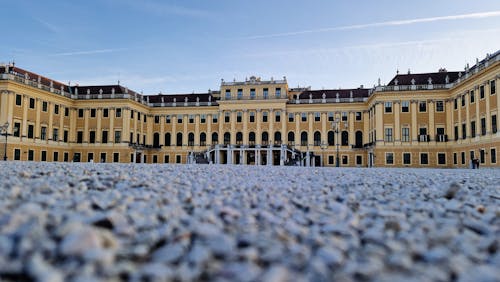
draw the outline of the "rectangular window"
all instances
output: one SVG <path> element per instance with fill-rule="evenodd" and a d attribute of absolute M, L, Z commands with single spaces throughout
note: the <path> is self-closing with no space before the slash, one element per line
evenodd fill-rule
<path fill-rule="evenodd" d="M 264 88 L 263 91 L 263 97 L 264 99 L 268 99 L 269 92 L 268 94 L 268 88 Z"/>
<path fill-rule="evenodd" d="M 476 136 L 476 123 L 475 121 L 471 121 L 471 130 L 470 134 L 471 138 L 477 137 Z"/>
<path fill-rule="evenodd" d="M 120 153 L 113 153 L 113 161 L 114 163 L 118 163 L 120 161 L 119 154 Z"/>
<path fill-rule="evenodd" d="M 141 119 L 141 114 L 139 111 L 137 114 L 137 120 L 140 121 Z"/>
<path fill-rule="evenodd" d="M 295 114 L 293 113 L 289 113 L 288 116 L 288 121 L 290 122 L 294 122 L 294 120 Z"/>
<path fill-rule="evenodd" d="M 130 118 L 133 119 L 134 117 L 134 112 L 132 109 L 130 112 Z"/>
<path fill-rule="evenodd" d="M 427 104 L 427 102 L 425 101 L 420 101 L 419 104 L 419 112 L 426 112 Z"/>
<path fill-rule="evenodd" d="M 275 122 L 280 122 L 281 120 L 281 113 L 280 111 L 276 111 L 275 114 Z"/>
<path fill-rule="evenodd" d="M 465 152 L 461 152 L 461 163 L 463 166 L 466 162 L 465 156 Z"/>
<path fill-rule="evenodd" d="M 79 109 L 78 112 L 78 116 L 79 118 L 83 118 L 84 116 L 84 110 L 83 109 Z"/>
<path fill-rule="evenodd" d="M 485 97 L 484 85 L 481 85 L 480 88 L 480 99 L 484 99 Z"/>
<path fill-rule="evenodd" d="M 385 128 L 385 136 L 384 141 L 387 142 L 393 142 L 393 133 L 392 135 L 393 129 L 391 128 Z"/>
<path fill-rule="evenodd" d="M 497 133 L 497 117 L 496 115 L 492 115 L 491 118 L 492 133 L 494 134 Z"/>
<path fill-rule="evenodd" d="M 440 153 L 436 154 L 438 155 L 438 164 L 441 165 L 445 165 L 446 163 L 446 154 L 444 153 Z"/>
<path fill-rule="evenodd" d="M 41 161 L 45 162 L 46 160 L 47 162 L 47 151 L 41 151 Z"/>
<path fill-rule="evenodd" d="M 411 153 L 403 153 L 403 164 L 406 165 L 410 165 L 411 163 Z"/>
<path fill-rule="evenodd" d="M 384 112 L 387 113 L 392 113 L 392 102 L 385 102 L 384 105 Z"/>
<path fill-rule="evenodd" d="M 30 98 L 29 101 L 29 108 L 31 109 L 35 109 L 35 100 L 34 98 Z"/>
<path fill-rule="evenodd" d="M 491 148 L 490 151 L 490 160 L 491 164 L 496 164 L 496 148 Z"/>
<path fill-rule="evenodd" d="M 20 160 L 21 158 L 21 150 L 19 149 L 15 149 L 14 152 L 14 160 Z"/>
<path fill-rule="evenodd" d="M 497 81 L 493 80 L 491 81 L 490 82 L 490 95 L 492 95 L 496 94 L 496 82 Z"/>
<path fill-rule="evenodd" d="M 212 123 L 217 123 L 218 121 L 218 114 L 212 114 Z"/>
<path fill-rule="evenodd" d="M 466 139 L 467 138 L 466 125 L 464 122 L 462 125 L 462 139 Z"/>
<path fill-rule="evenodd" d="M 402 142 L 409 142 L 410 140 L 410 128 L 406 127 L 403 127 L 401 133 L 402 134 L 401 139 Z"/>
<path fill-rule="evenodd" d="M 242 121 L 242 112 L 237 112 L 237 123 L 241 123 Z"/>
<path fill-rule="evenodd" d="M 230 100 L 231 98 L 231 91 L 230 89 L 226 89 L 225 92 L 225 98 L 226 100 Z"/>
<path fill-rule="evenodd" d="M 442 101 L 436 101 L 436 112 L 444 112 L 444 102 Z"/>
<path fill-rule="evenodd" d="M 238 89 L 237 92 L 237 97 L 238 99 L 242 99 L 243 95 L 243 89 Z"/>
<path fill-rule="evenodd" d="M 328 164 L 334 164 L 334 156 L 330 155 L 328 157 Z"/>
<path fill-rule="evenodd" d="M 56 128 L 53 129 L 52 140 L 54 141 L 58 141 L 59 139 L 59 135 L 58 137 L 59 130 Z"/>
<path fill-rule="evenodd" d="M 471 105 L 473 103 L 475 103 L 475 97 L 474 92 L 473 90 L 469 92 L 470 97 L 470 101 Z M 465 94 L 463 97 L 465 101 Z M 462 106 L 464 106 L 465 102 L 464 104 L 464 101 Z"/>
<path fill-rule="evenodd" d="M 58 115 L 59 113 L 59 105 L 54 105 L 54 114 Z"/>
<path fill-rule="evenodd" d="M 14 137 L 18 137 L 20 136 L 21 128 L 20 130 L 21 126 L 21 123 L 17 122 L 15 122 L 14 125 L 13 131 L 13 135 Z"/>
<path fill-rule="evenodd" d="M 64 162 L 68 162 L 69 160 L 69 153 L 68 152 L 64 152 L 63 156 L 63 160 Z"/>
<path fill-rule="evenodd" d="M 194 115 L 190 114 L 192 115 L 189 115 L 189 123 L 192 124 L 194 123 Z"/>
<path fill-rule="evenodd" d="M 22 104 L 22 95 L 16 94 L 16 104 L 17 106 L 21 106 Z"/>
<path fill-rule="evenodd" d="M 342 158 L 342 164 L 344 165 L 348 165 L 348 156 L 347 155 L 343 155 Z"/>
<path fill-rule="evenodd" d="M 28 150 L 28 161 L 34 161 L 34 150 Z"/>
<path fill-rule="evenodd" d="M 230 121 L 230 112 L 227 112 L 227 110 L 224 114 L 224 121 L 225 123 L 229 123 Z"/>
<path fill-rule="evenodd" d="M 40 139 L 42 140 L 46 140 L 47 136 L 46 135 L 47 127 L 43 126 L 41 128 Z"/>
<path fill-rule="evenodd" d="M 90 131 L 89 134 L 89 143 L 95 143 L 95 139 L 96 135 L 95 131 Z"/>
<path fill-rule="evenodd" d="M 249 117 L 249 122 L 253 123 L 254 121 L 255 123 L 255 112 L 250 112 Z"/>
<path fill-rule="evenodd" d="M 328 120 L 329 122 L 333 122 L 334 120 L 334 113 L 333 112 L 329 112 L 328 115 Z"/>
<path fill-rule="evenodd" d="M 461 106 L 464 107 L 465 107 L 466 101 L 465 95 L 462 95 L 461 98 Z M 473 96 L 474 91 L 471 91 L 471 96 Z"/>
<path fill-rule="evenodd" d="M 319 122 L 321 119 L 320 113 L 319 112 L 315 112 L 314 122 L 315 120 L 315 122 Z"/>
<path fill-rule="evenodd" d="M 63 142 L 67 143 L 68 141 L 69 132 L 68 130 L 64 130 L 63 137 Z"/>
<path fill-rule="evenodd" d="M 64 111 L 65 113 L 64 112 L 65 117 L 68 117 L 69 115 L 69 108 L 65 107 Z"/>
<path fill-rule="evenodd" d="M 164 155 L 164 163 L 169 163 L 169 155 Z"/>
<path fill-rule="evenodd" d="M 178 114 L 177 117 L 177 123 L 181 124 L 183 121 L 183 115 L 182 114 Z"/>
<path fill-rule="evenodd" d="M 458 164 L 458 157 L 456 151 L 453 155 L 453 164 L 456 165 Z"/>
<path fill-rule="evenodd" d="M 179 164 L 181 163 L 181 156 L 180 155 L 176 155 L 176 163 Z"/>
<path fill-rule="evenodd" d="M 101 153 L 100 156 L 100 161 L 101 163 L 105 163 L 107 159 L 106 153 Z"/>
<path fill-rule="evenodd" d="M 355 115 L 355 120 L 357 121 L 361 121 L 362 119 L 362 112 L 356 112 Z"/>
<path fill-rule="evenodd" d="M 89 162 L 93 162 L 94 156 L 94 154 L 92 153 L 88 153 L 87 156 L 87 161 Z"/>
<path fill-rule="evenodd" d="M 96 116 L 96 109 L 91 109 L 90 112 L 90 116 L 91 118 L 95 118 Z"/>
<path fill-rule="evenodd" d="M 250 97 L 251 99 L 255 99 L 256 93 L 255 94 L 255 89 L 250 89 Z"/>
<path fill-rule="evenodd" d="M 120 118 L 122 115 L 122 110 L 121 108 L 117 108 L 115 111 L 115 116 L 116 118 Z"/>
<path fill-rule="evenodd" d="M 307 120 L 307 113 L 301 113 L 301 120 L 302 122 L 306 122 Z"/>
<path fill-rule="evenodd" d="M 347 112 L 342 112 L 342 116 L 341 117 L 342 121 L 347 121 L 348 119 L 348 117 Z"/>
<path fill-rule="evenodd" d="M 454 127 L 454 138 L 456 142 L 459 138 L 459 128 L 456 124 Z"/>
<path fill-rule="evenodd" d="M 268 113 L 267 111 L 263 111 L 262 116 L 262 122 L 268 122 Z"/>
<path fill-rule="evenodd" d="M 201 114 L 200 117 L 200 123 L 202 123 L 202 124 L 206 123 L 206 114 Z"/>
<path fill-rule="evenodd" d="M 454 110 L 457 110 L 458 106 L 458 102 L 456 97 L 454 100 Z"/>
<path fill-rule="evenodd" d="M 363 160 L 362 156 L 358 155 L 356 155 L 356 164 L 357 166 L 361 166 L 362 164 L 362 158 Z"/>
<path fill-rule="evenodd" d="M 28 125 L 28 138 L 32 138 L 30 139 L 34 138 L 34 125 Z"/>
<path fill-rule="evenodd" d="M 104 118 L 108 118 L 109 116 L 109 109 L 105 108 L 104 110 L 103 108 L 103 116 Z"/>
<path fill-rule="evenodd" d="M 280 98 L 281 96 L 281 88 L 277 88 L 275 89 L 276 93 L 275 91 L 276 98 Z"/>
<path fill-rule="evenodd" d="M 121 143 L 121 131 L 115 131 L 114 142 L 115 143 Z"/>
<path fill-rule="evenodd" d="M 156 115 L 154 117 L 154 122 L 155 124 L 159 124 L 160 122 L 160 116 Z"/>
<path fill-rule="evenodd" d="M 429 164 L 428 163 L 428 153 L 420 153 L 420 164 L 425 165 Z"/>
<path fill-rule="evenodd" d="M 391 151 L 390 153 L 386 153 L 386 163 L 387 165 L 391 165 L 394 164 L 394 155 Z"/>
<path fill-rule="evenodd" d="M 170 115 L 166 115 L 165 121 L 167 124 L 171 123 L 171 116 Z"/>
<path fill-rule="evenodd" d="M 153 162 L 154 163 L 158 163 L 158 156 L 157 155 L 153 155 L 152 163 Z"/>
<path fill-rule="evenodd" d="M 108 132 L 109 131 L 105 130 L 103 131 L 102 132 L 102 143 L 104 144 L 108 143 Z"/>
<path fill-rule="evenodd" d="M 58 161 L 59 153 L 57 152 L 53 152 L 53 160 L 54 162 L 58 162 L 59 160 Z"/>
<path fill-rule="evenodd" d="M 485 118 L 481 118 L 480 123 L 481 121 L 481 135 L 484 135 L 482 136 L 486 135 L 486 120 Z"/>
<path fill-rule="evenodd" d="M 409 112 L 410 107 L 409 106 L 409 101 L 402 101 L 401 104 L 401 112 Z"/>

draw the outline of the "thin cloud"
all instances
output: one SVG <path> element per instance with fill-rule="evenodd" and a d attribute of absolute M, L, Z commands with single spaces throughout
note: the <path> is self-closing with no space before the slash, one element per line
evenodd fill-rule
<path fill-rule="evenodd" d="M 106 53 L 111 53 L 128 50 L 127 48 L 120 48 L 116 49 L 100 49 L 96 50 L 78 51 L 66 52 L 62 53 L 58 53 L 50 55 L 51 56 L 73 56 L 86 55 L 90 55 Z"/>
<path fill-rule="evenodd" d="M 151 14 L 154 14 L 162 16 L 169 16 L 173 15 L 189 17 L 196 18 L 209 18 L 215 16 L 210 12 L 205 10 L 197 9 L 192 8 L 183 6 L 175 5 L 163 2 L 158 2 L 146 0 L 138 1 L 134 0 L 130 1 L 118 0 L 108 0 L 114 3 L 117 3 L 121 5 L 125 4 L 129 6 L 135 10 L 141 10 Z"/>
<path fill-rule="evenodd" d="M 493 11 L 491 12 L 487 12 L 464 14 L 458 15 L 446 16 L 401 20 L 382 22 L 363 24 L 343 26 L 308 30 L 280 33 L 263 35 L 258 35 L 241 38 L 244 39 L 260 39 L 280 37 L 293 36 L 305 34 L 318 33 L 338 31 L 360 29 L 379 27 L 409 25 L 413 24 L 434 22 L 441 21 L 447 21 L 469 19 L 477 19 L 495 17 L 500 17 L 500 11 Z"/>
<path fill-rule="evenodd" d="M 63 30 L 58 26 L 41 19 L 37 18 L 33 18 L 34 21 L 38 22 L 42 26 L 48 30 L 53 33 L 59 33 Z"/>

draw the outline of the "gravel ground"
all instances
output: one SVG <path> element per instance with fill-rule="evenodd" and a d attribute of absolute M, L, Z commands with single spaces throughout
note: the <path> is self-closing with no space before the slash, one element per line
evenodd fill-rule
<path fill-rule="evenodd" d="M 1 162 L 0 170 L 0 280 L 73 281 L 129 280 L 134 281 L 332 281 L 500 281 L 500 170 L 392 169 L 358 169 L 192 165 L 72 164 L 55 163 Z"/>

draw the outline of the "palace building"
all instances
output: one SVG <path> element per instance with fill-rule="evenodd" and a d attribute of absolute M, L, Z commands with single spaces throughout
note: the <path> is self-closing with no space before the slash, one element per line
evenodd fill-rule
<path fill-rule="evenodd" d="M 500 98 L 497 88 L 500 77 L 500 50 L 462 71 L 448 71 L 442 68 L 438 72 L 397 74 L 387 85 L 378 85 L 371 88 L 312 90 L 308 88 L 290 88 L 286 78 L 265 80 L 253 76 L 243 81 L 221 81 L 219 90 L 203 93 L 164 95 L 142 95 L 121 85 L 71 86 L 9 64 L 0 66 L 0 158 L 22 161 L 176 163 L 207 163 L 245 165 L 281 165 L 367 167 L 422 167 L 465 168 L 476 158 L 482 166 L 498 167 Z"/>

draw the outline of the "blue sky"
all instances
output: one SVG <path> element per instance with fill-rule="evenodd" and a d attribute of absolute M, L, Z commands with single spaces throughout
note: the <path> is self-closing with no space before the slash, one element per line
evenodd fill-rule
<path fill-rule="evenodd" d="M 356 0 L 344 1 L 325 0 L 321 1 L 271 1 L 197 0 L 193 1 L 123 0 L 49 1 L 17 0 L 2 3 L 3 41 L 0 47 L 0 62 L 15 61 L 18 66 L 63 82 L 82 85 L 95 84 L 113 84 L 120 80 L 122 85 L 145 94 L 205 92 L 209 89 L 219 89 L 220 78 L 242 80 L 253 75 L 260 76 L 264 79 L 287 77 L 290 86 L 310 86 L 314 89 L 346 88 L 375 85 L 379 76 L 385 84 L 395 75 L 398 68 L 401 72 L 432 72 L 444 67 L 450 70 L 462 70 L 467 62 L 474 64 L 475 60 L 500 49 L 500 1 L 496 0 L 446 0 L 393 1 L 389 0 L 367 1 Z"/>

